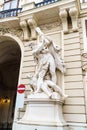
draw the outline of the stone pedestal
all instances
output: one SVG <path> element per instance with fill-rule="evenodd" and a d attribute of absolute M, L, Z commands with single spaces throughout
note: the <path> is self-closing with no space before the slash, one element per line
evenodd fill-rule
<path fill-rule="evenodd" d="M 16 123 L 14 130 L 16 130 L 16 126 L 17 126 L 17 130 L 19 129 L 24 130 L 45 130 L 43 129 L 48 130 L 64 130 L 68 129 L 67 126 L 67 125 L 63 117 L 62 108 L 63 102 L 60 98 L 60 97 L 57 99 L 50 99 L 44 94 L 39 94 L 41 95 L 35 94 L 37 95 L 32 95 L 28 96 L 27 101 L 26 99 L 27 104 L 26 111 L 22 119 Z"/>

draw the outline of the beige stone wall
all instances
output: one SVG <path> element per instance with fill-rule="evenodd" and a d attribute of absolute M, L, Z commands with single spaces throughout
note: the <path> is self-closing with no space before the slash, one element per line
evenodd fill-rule
<path fill-rule="evenodd" d="M 22 64 L 21 72 L 21 76 L 20 79 L 21 77 L 20 81 L 22 85 L 23 84 L 26 86 L 25 97 L 26 98 L 30 91 L 30 88 L 27 76 L 28 73 L 32 73 L 33 74 L 35 70 L 35 65 L 31 50 L 31 48 L 29 46 L 29 42 L 24 42 L 24 52 Z M 24 109 L 23 107 L 20 111 L 20 117 L 19 118 L 22 118 L 24 114 L 26 107 L 26 102 L 24 105 Z M 18 115 L 16 116 L 18 117 Z"/>
<path fill-rule="evenodd" d="M 66 99 L 65 104 L 63 108 L 63 110 L 66 121 L 73 123 L 85 123 L 86 121 L 85 108 L 86 110 L 85 105 L 85 96 L 83 83 L 83 79 L 82 64 L 82 57 L 81 55 L 83 50 L 82 33 L 82 26 L 80 20 L 79 21 L 79 31 L 77 32 L 70 32 L 70 33 L 65 35 L 64 38 L 64 54 L 65 60 L 67 71 L 67 73 L 65 75 L 65 93 L 69 95 L 70 96 Z"/>

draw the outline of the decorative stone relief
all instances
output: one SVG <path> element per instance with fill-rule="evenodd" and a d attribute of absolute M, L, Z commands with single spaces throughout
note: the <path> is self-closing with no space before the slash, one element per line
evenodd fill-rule
<path fill-rule="evenodd" d="M 76 7 L 71 8 L 69 10 L 69 14 L 71 18 L 72 24 L 72 30 L 74 31 L 78 31 L 78 11 Z"/>
<path fill-rule="evenodd" d="M 68 15 L 66 9 L 62 9 L 64 10 L 60 10 L 59 15 L 62 22 L 63 29 L 64 33 L 68 33 L 68 20 L 67 19 Z"/>
<path fill-rule="evenodd" d="M 21 29 L 17 28 L 13 29 L 14 28 L 10 29 L 12 28 L 6 28 L 5 26 L 1 26 L 3 27 L 0 27 L 0 35 L 3 35 L 7 33 L 14 35 L 15 35 L 21 39 L 23 38 L 23 31 Z"/>
<path fill-rule="evenodd" d="M 20 21 L 20 25 L 23 31 L 23 36 L 25 41 L 28 41 L 30 37 L 30 33 L 28 27 L 26 20 L 22 21 Z"/>
<path fill-rule="evenodd" d="M 67 97 L 67 95 L 65 95 L 61 89 L 56 83 L 57 83 L 57 79 L 56 70 L 57 69 L 63 73 L 65 72 L 65 66 L 62 60 L 59 55 L 60 47 L 56 45 L 55 44 L 49 37 L 45 36 L 45 35 L 41 30 L 39 27 L 35 27 L 37 28 L 35 29 L 39 37 L 39 39 L 37 44 L 36 46 L 36 41 L 31 41 L 29 45 L 31 48 L 32 49 L 32 53 L 36 62 L 36 70 L 34 75 L 32 76 L 30 73 L 27 77 L 29 78 L 29 84 L 32 86 L 33 90 L 33 94 L 35 94 L 43 92 L 47 95 L 48 95 L 49 98 L 58 98 L 56 97 L 57 93 L 61 95 L 64 100 L 66 96 Z"/>
<path fill-rule="evenodd" d="M 59 21 L 57 22 L 51 23 L 42 25 L 40 26 L 41 30 L 45 31 L 54 30 L 52 29 L 56 30 L 54 29 L 59 30 L 61 29 L 61 22 Z"/>

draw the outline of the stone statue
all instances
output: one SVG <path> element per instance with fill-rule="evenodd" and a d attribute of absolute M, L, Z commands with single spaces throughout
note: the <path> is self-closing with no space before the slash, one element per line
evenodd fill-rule
<path fill-rule="evenodd" d="M 59 54 L 60 48 L 54 44 L 52 40 L 43 34 L 43 32 L 39 29 L 41 28 L 36 28 L 36 32 L 37 32 L 39 38 L 36 39 L 38 40 L 30 41 L 29 46 L 31 47 L 33 56 L 36 63 L 36 68 L 35 73 L 34 75 L 30 74 L 27 75 L 28 81 L 29 81 L 29 85 L 31 89 L 30 93 L 31 94 L 27 95 L 26 105 L 27 104 L 25 113 L 22 118 L 22 119 L 17 122 L 19 123 L 18 125 L 22 123 L 24 128 L 23 130 L 27 129 L 27 130 L 31 127 L 32 127 L 32 129 L 36 126 L 38 126 L 38 128 L 41 124 L 41 128 L 45 128 L 45 126 L 47 126 L 46 129 L 51 129 L 53 125 L 53 130 L 58 128 L 62 129 L 67 125 L 63 117 L 62 106 L 63 103 L 67 96 L 62 90 L 60 86 L 58 85 L 57 84 L 57 76 L 56 72 L 58 68 L 63 74 L 65 71 L 64 65 L 61 59 Z M 29 126 L 30 123 L 32 126 Z M 55 125 L 58 127 L 54 127 Z M 45 115 L 43 114 L 46 113 Z M 51 115 L 50 113 L 51 111 Z M 43 125 L 44 123 L 44 127 Z M 48 127 L 49 124 L 49 128 Z"/>
<path fill-rule="evenodd" d="M 32 41 L 29 45 L 31 47 L 33 56 L 37 63 L 36 68 L 35 75 L 33 76 L 28 75 L 30 85 L 32 86 L 34 93 L 35 95 L 35 93 L 39 93 L 41 91 L 45 92 L 45 94 L 47 94 L 49 98 L 52 98 L 52 93 L 55 92 L 59 93 L 64 99 L 66 97 L 65 93 L 64 95 L 61 89 L 57 84 L 56 86 L 57 80 L 56 69 L 60 70 L 63 74 L 65 71 L 64 65 L 58 53 L 60 50 L 60 48 L 54 44 L 52 40 L 43 34 L 44 33 L 40 30 L 41 29 L 37 27 L 36 30 L 37 34 L 38 32 L 39 37 L 39 41 L 37 45 L 36 46 L 36 41 Z"/>
<path fill-rule="evenodd" d="M 27 75 L 27 76 L 29 80 L 29 84 L 31 85 L 32 91 L 35 93 L 33 94 L 38 93 L 42 91 L 46 93 L 44 94 L 47 94 L 49 98 L 52 98 L 53 92 L 55 92 L 59 93 L 62 97 L 63 100 L 68 96 L 64 94 L 59 86 L 54 83 L 53 81 L 49 80 L 42 80 L 40 84 L 40 86 L 41 87 L 37 88 L 37 82 L 38 82 L 35 76 L 34 76 L 30 74 Z"/>

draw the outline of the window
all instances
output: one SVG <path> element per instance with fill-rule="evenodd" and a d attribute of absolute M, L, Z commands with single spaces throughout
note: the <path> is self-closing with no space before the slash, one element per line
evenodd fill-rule
<path fill-rule="evenodd" d="M 4 10 L 6 10 L 16 8 L 18 7 L 18 1 L 20 0 L 4 0 Z"/>

